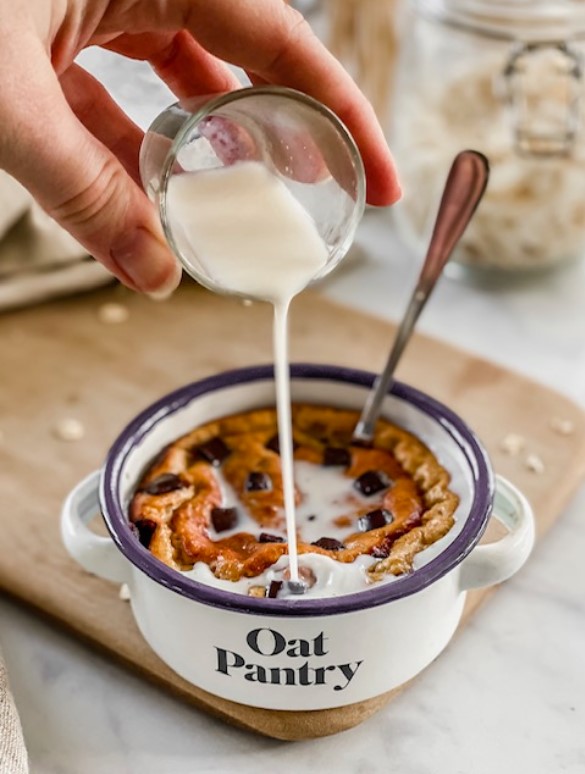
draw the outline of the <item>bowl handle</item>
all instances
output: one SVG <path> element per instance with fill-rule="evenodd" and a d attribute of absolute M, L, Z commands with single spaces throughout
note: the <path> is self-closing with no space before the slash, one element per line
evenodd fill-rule
<path fill-rule="evenodd" d="M 497 542 L 475 547 L 466 559 L 461 563 L 459 583 L 462 591 L 493 585 L 508 579 L 518 571 L 526 561 L 533 547 L 535 538 L 535 529 L 533 511 L 527 499 L 518 489 L 501 476 L 496 476 L 496 483 L 494 505 L 492 515 L 508 528 L 509 533 Z"/>
<path fill-rule="evenodd" d="M 66 550 L 85 570 L 102 578 L 120 583 L 128 581 L 131 571 L 128 561 L 118 549 L 110 537 L 102 537 L 89 530 L 88 524 L 100 511 L 98 495 L 101 471 L 95 471 L 84 479 L 70 492 L 63 505 L 61 515 L 61 534 Z"/>

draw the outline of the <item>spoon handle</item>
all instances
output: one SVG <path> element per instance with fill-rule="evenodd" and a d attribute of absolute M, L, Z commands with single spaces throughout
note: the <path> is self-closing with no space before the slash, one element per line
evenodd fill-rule
<path fill-rule="evenodd" d="M 375 424 L 398 362 L 409 340 L 415 325 L 435 286 L 437 281 L 455 246 L 462 235 L 483 195 L 489 176 L 489 164 L 487 158 L 477 151 L 465 150 L 456 156 L 450 170 L 444 189 L 426 257 L 418 280 L 397 333 L 385 367 L 373 385 L 353 434 L 353 441 L 362 444 L 370 441 L 373 436 Z"/>

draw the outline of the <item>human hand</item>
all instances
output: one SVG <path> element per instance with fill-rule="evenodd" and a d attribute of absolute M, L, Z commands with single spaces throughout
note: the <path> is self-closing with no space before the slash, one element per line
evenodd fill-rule
<path fill-rule="evenodd" d="M 147 61 L 179 98 L 231 90 L 241 85 L 224 62 L 241 66 L 255 83 L 282 84 L 308 93 L 332 108 L 349 127 L 362 153 L 367 177 L 367 198 L 371 204 L 391 205 L 400 194 L 393 162 L 373 110 L 349 76 L 313 34 L 304 19 L 281 0 L 216 0 L 211 4 L 202 0 L 19 0 L 0 0 L 0 70 L 4 76 L 0 97 L 0 165 L 28 189 L 49 214 L 128 287 L 162 297 L 173 291 L 180 279 L 180 270 L 166 243 L 154 208 L 140 187 L 137 158 L 143 133 L 121 110 L 97 80 L 73 62 L 80 50 L 90 45 L 101 45 L 126 56 Z"/>

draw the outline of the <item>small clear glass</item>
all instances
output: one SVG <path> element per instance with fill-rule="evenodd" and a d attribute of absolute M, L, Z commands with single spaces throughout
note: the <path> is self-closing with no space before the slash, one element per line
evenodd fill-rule
<path fill-rule="evenodd" d="M 280 179 L 312 218 L 328 250 L 328 261 L 313 281 L 326 275 L 339 263 L 351 245 L 365 206 L 365 174 L 360 154 L 349 131 L 334 113 L 315 99 L 294 90 L 282 87 L 261 86 L 246 88 L 215 96 L 198 97 L 172 105 L 157 117 L 146 133 L 140 152 L 140 174 L 145 191 L 159 209 L 161 222 L 168 242 L 187 272 L 201 284 L 217 292 L 226 292 L 225 288 L 218 286 L 209 269 L 197 254 L 175 238 L 167 193 L 172 176 L 229 166 L 244 161 L 259 161 Z"/>

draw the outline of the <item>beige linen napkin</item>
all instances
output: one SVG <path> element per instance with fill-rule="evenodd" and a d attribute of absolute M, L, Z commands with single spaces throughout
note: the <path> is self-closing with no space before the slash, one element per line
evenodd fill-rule
<path fill-rule="evenodd" d="M 20 723 L 9 688 L 6 670 L 0 652 L 0 774 L 28 774 L 28 760 Z"/>
<path fill-rule="evenodd" d="M 30 304 L 50 298 L 92 288 L 112 281 L 111 275 L 99 264 L 89 257 L 82 247 L 42 211 L 25 189 L 4 172 L 0 171 L 0 311 Z M 27 755 L 19 719 L 8 684 L 6 669 L 0 653 L 0 774 L 26 774 L 28 770 Z"/>
<path fill-rule="evenodd" d="M 112 281 L 111 275 L 99 264 L 89 257 L 83 248 L 66 232 L 57 225 L 34 201 L 25 189 L 4 172 L 0 171 L 0 311 L 30 304 L 50 298 L 93 288 Z"/>

